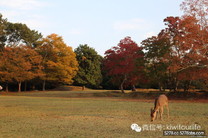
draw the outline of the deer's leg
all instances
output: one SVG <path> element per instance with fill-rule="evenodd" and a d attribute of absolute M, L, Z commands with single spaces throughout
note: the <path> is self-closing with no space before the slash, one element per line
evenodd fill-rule
<path fill-rule="evenodd" d="M 158 111 L 158 117 L 159 115 L 161 120 L 161 108 L 159 108 Z"/>
<path fill-rule="evenodd" d="M 159 113 L 159 112 L 160 111 L 156 111 L 156 121 Z"/>
<path fill-rule="evenodd" d="M 167 115 L 169 120 L 169 110 L 168 103 L 166 106 L 167 110 Z"/>
<path fill-rule="evenodd" d="M 160 110 L 160 119 L 163 120 L 162 118 L 163 112 L 163 107 L 161 107 Z"/>

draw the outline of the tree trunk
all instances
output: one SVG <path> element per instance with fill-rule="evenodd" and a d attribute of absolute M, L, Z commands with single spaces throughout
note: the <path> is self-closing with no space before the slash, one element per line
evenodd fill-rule
<path fill-rule="evenodd" d="M 135 92 L 136 90 L 136 89 L 135 85 L 132 85 L 132 91 Z"/>
<path fill-rule="evenodd" d="M 33 92 L 35 90 L 35 86 L 36 85 L 32 84 L 32 88 Z"/>
<path fill-rule="evenodd" d="M 124 90 L 123 86 L 126 80 L 126 75 L 124 75 L 124 78 L 120 86 L 121 92 L 124 93 L 125 93 Z"/>
<path fill-rule="evenodd" d="M 8 87 L 8 83 L 6 83 L 6 92 L 10 91 L 9 90 Z"/>
<path fill-rule="evenodd" d="M 24 86 L 24 91 L 27 91 L 27 81 L 25 81 Z"/>
<path fill-rule="evenodd" d="M 179 81 L 176 80 L 174 86 L 173 90 L 175 91 L 173 92 L 177 92 L 178 90 Z"/>
<path fill-rule="evenodd" d="M 121 83 L 120 88 L 121 92 L 124 93 L 126 92 L 124 92 L 123 83 Z"/>
<path fill-rule="evenodd" d="M 21 82 L 22 81 L 18 82 L 18 92 L 21 92 Z"/>
<path fill-rule="evenodd" d="M 163 87 L 161 86 L 159 86 L 160 93 L 161 92 L 163 91 Z"/>
<path fill-rule="evenodd" d="M 41 90 L 45 91 L 46 80 L 43 80 L 43 89 Z"/>
<path fill-rule="evenodd" d="M 82 86 L 82 91 L 86 90 L 85 89 L 85 86 Z"/>
<path fill-rule="evenodd" d="M 165 86 L 164 88 L 161 84 L 159 87 L 159 89 L 161 92 L 165 92 L 166 88 L 165 90 Z"/>
<path fill-rule="evenodd" d="M 163 86 L 162 88 L 161 82 L 158 82 L 160 92 L 161 91 L 163 91 Z"/>
<path fill-rule="evenodd" d="M 184 92 L 188 92 L 190 88 L 191 80 L 190 80 L 186 82 L 184 82 Z"/>

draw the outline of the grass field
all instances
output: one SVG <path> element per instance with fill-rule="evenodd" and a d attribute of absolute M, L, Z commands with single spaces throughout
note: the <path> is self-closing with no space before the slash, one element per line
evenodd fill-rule
<path fill-rule="evenodd" d="M 59 137 L 64 138 L 73 137 L 110 137 L 115 138 L 120 137 L 124 138 L 141 137 L 162 137 L 163 133 L 158 129 L 154 131 L 145 131 L 139 132 L 132 131 L 130 127 L 132 123 L 136 123 L 141 126 L 148 125 L 162 126 L 173 125 L 171 126 L 184 125 L 189 126 L 195 124 L 200 125 L 202 130 L 208 131 L 208 103 L 178 101 L 174 100 L 169 102 L 170 114 L 169 121 L 166 117 L 166 109 L 164 113 L 164 121 L 157 120 L 152 123 L 149 116 L 150 108 L 153 107 L 153 100 L 145 100 L 126 99 L 115 92 L 113 97 L 108 97 L 104 95 L 105 98 L 97 97 L 95 96 L 104 92 L 100 91 L 91 91 L 87 92 L 77 91 L 50 91 L 48 92 L 38 92 L 14 93 L 4 94 L 0 96 L 0 137 L 23 137 L 27 138 L 30 137 L 55 138 Z M 90 96 L 83 97 L 85 94 Z"/>

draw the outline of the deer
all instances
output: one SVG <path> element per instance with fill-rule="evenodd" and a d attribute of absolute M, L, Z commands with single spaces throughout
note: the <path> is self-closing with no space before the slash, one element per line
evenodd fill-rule
<path fill-rule="evenodd" d="M 154 108 L 155 109 L 151 108 L 151 112 L 150 117 L 151 115 L 151 122 L 152 122 L 157 119 L 157 114 L 160 113 L 160 119 L 163 120 L 162 118 L 163 112 L 163 107 L 166 106 L 167 110 L 167 115 L 169 119 L 169 110 L 168 103 L 168 99 L 166 95 L 163 94 L 161 95 L 157 98 L 155 99 Z"/>

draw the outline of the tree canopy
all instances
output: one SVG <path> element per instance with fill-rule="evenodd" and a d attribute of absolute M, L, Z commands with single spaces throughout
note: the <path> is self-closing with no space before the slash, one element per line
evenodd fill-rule
<path fill-rule="evenodd" d="M 79 45 L 75 50 L 77 60 L 79 64 L 79 69 L 75 78 L 74 79 L 76 85 L 87 86 L 93 88 L 97 88 L 99 87 L 101 82 L 102 82 L 101 65 L 102 57 L 92 48 L 87 45 Z"/>
<path fill-rule="evenodd" d="M 42 76 L 43 75 L 41 63 L 42 61 L 42 57 L 34 50 L 27 46 L 20 46 L 18 47 L 6 47 L 4 50 L 0 51 L 0 71 L 1 81 L 7 84 L 8 84 L 8 82 L 14 81 L 18 83 L 18 90 L 20 93 L 21 89 L 21 86 L 22 82 L 33 79 L 33 78 Z"/>
<path fill-rule="evenodd" d="M 41 33 L 40 33 L 37 31 L 29 29 L 26 24 L 18 23 L 11 23 L 9 22 L 8 21 L 6 30 L 7 34 L 7 38 L 6 42 L 8 46 L 19 45 L 24 44 L 29 46 L 34 47 L 37 45 L 37 41 L 41 39 L 42 37 Z"/>
<path fill-rule="evenodd" d="M 42 77 L 43 83 L 43 90 L 45 90 L 45 81 L 54 81 L 61 82 L 65 84 L 72 84 L 73 80 L 72 78 L 76 75 L 78 68 L 78 63 L 76 59 L 76 56 L 71 47 L 67 46 L 63 41 L 62 37 L 57 35 L 58 34 L 52 34 L 44 38 L 40 43 L 39 41 L 39 45 L 37 48 L 38 53 L 43 57 L 42 67 L 43 66 L 44 67 L 43 71 L 45 75 L 46 76 Z"/>
<path fill-rule="evenodd" d="M 139 79 L 142 79 L 142 72 L 144 67 L 144 63 L 143 60 L 144 54 L 141 47 L 140 47 L 129 37 L 124 37 L 126 38 L 122 39 L 118 45 L 110 49 L 105 52 L 104 63 L 104 68 L 107 72 L 107 74 L 113 77 L 114 83 L 120 83 L 120 88 L 123 93 L 124 91 L 124 84 L 129 85 L 135 85 Z"/>
<path fill-rule="evenodd" d="M 5 86 L 7 91 L 10 85 L 18 84 L 18 90 L 21 91 L 22 82 L 25 86 L 25 91 L 27 85 L 33 89 L 42 87 L 43 91 L 48 86 L 63 84 L 85 86 L 92 88 L 120 88 L 123 93 L 125 88 L 132 87 L 135 91 L 135 87 L 159 88 L 161 90 L 170 89 L 170 91 L 177 91 L 182 88 L 186 91 L 192 86 L 201 89 L 208 89 L 208 4 L 207 0 L 185 0 L 181 3 L 180 7 L 184 14 L 179 17 L 169 16 L 164 19 L 165 27 L 154 36 L 147 38 L 141 42 L 141 45 L 138 44 L 129 37 L 123 39 L 115 46 L 105 52 L 104 57 L 100 56 L 95 50 L 86 44 L 80 45 L 73 51 L 72 47 L 65 44 L 63 38 L 56 34 L 51 34 L 44 38 L 41 33 L 35 30 L 30 29 L 26 24 L 10 22 L 0 14 L 0 83 Z"/>

